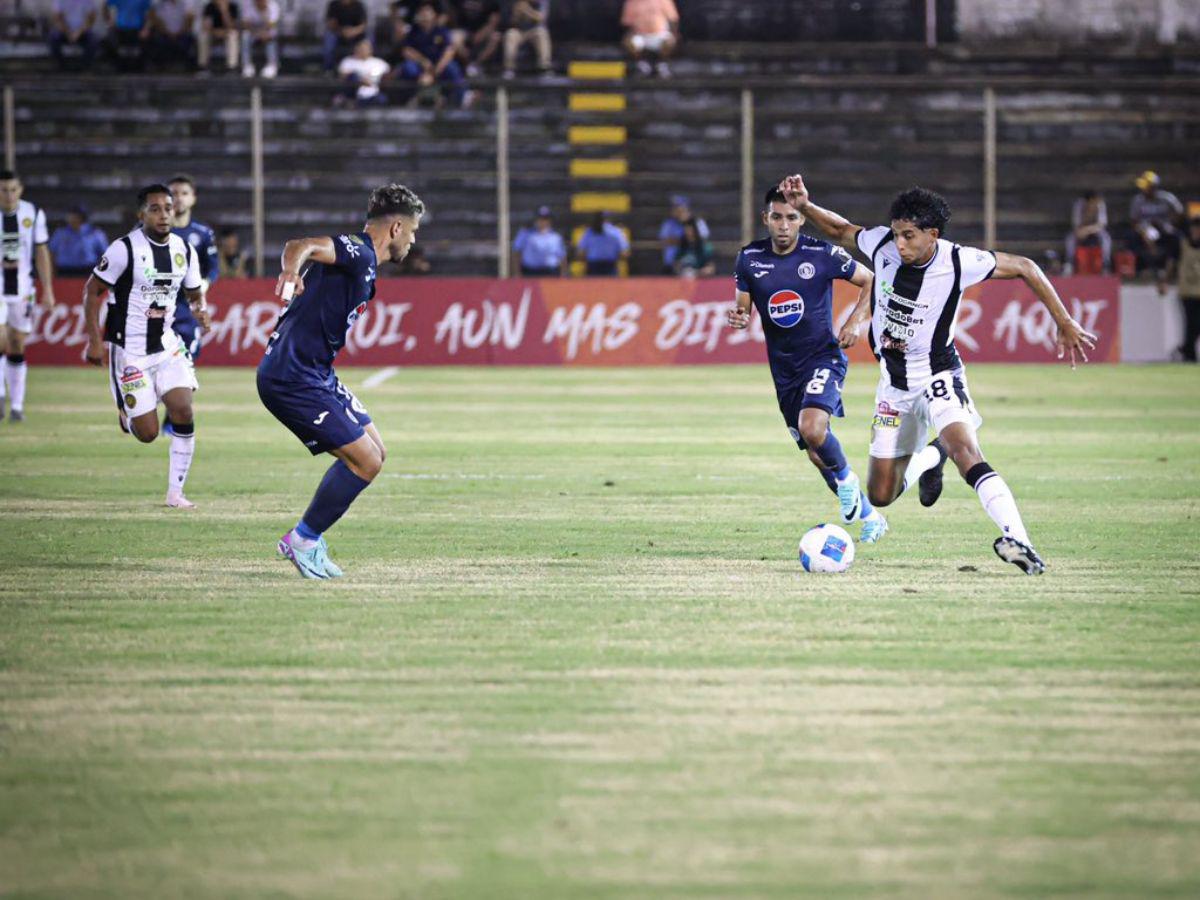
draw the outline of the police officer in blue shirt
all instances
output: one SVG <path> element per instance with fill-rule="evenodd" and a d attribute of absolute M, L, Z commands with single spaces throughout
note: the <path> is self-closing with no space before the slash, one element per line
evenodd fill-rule
<path fill-rule="evenodd" d="M 623 231 L 608 221 L 608 215 L 597 211 L 589 228 L 580 236 L 577 248 L 579 255 L 586 261 L 586 275 L 591 276 L 613 276 L 617 274 L 617 265 L 620 260 L 628 257 L 630 250 L 629 242 Z"/>
<path fill-rule="evenodd" d="M 567 248 L 563 237 L 552 228 L 552 216 L 549 206 L 538 207 L 534 228 L 522 228 L 513 242 L 514 269 L 518 269 L 524 277 L 552 277 L 564 274 L 567 257 Z"/>

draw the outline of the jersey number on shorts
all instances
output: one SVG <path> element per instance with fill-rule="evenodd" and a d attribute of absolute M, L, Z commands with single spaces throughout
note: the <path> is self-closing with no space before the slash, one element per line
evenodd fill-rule
<path fill-rule="evenodd" d="M 821 368 L 814 371 L 811 379 L 806 386 L 806 393 L 820 394 L 824 392 L 827 382 L 832 374 L 830 368 Z"/>
<path fill-rule="evenodd" d="M 936 399 L 945 400 L 950 399 L 951 394 L 945 379 L 940 378 L 931 382 L 925 392 L 926 399 L 931 402 Z"/>

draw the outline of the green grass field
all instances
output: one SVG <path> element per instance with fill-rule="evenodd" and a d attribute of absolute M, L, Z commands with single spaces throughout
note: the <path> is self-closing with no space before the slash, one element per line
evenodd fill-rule
<path fill-rule="evenodd" d="M 1197 897 L 1200 881 L 1200 370 L 1177 367 L 983 367 L 970 370 L 986 455 L 1012 486 L 1049 573 L 1031 580 L 993 557 L 994 526 L 956 476 L 933 511 L 906 496 L 888 511 L 893 531 L 845 576 L 804 575 L 794 558 L 801 531 L 836 514 L 836 502 L 783 431 L 764 366 L 638 370 L 412 369 L 360 394 L 390 445 L 385 472 L 329 536 L 343 581 L 307 583 L 273 553 L 276 539 L 302 512 L 324 467 L 260 408 L 250 370 L 202 370 L 191 513 L 163 509 L 166 442 L 144 447 L 119 434 L 102 372 L 32 369 L 27 423 L 0 426 L 0 508 L 6 535 L 0 590 L 0 895 L 7 897 L 547 898 L 552 897 Z M 841 441 L 864 474 L 874 373 L 861 365 L 851 375 Z M 344 372 L 356 389 L 371 370 Z"/>

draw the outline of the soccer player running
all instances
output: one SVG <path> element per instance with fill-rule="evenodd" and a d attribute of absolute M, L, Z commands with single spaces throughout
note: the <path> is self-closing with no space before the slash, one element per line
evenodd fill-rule
<path fill-rule="evenodd" d="M 194 179 L 187 175 L 178 174 L 168 182 L 174 201 L 174 215 L 172 231 L 188 242 L 198 256 L 201 278 L 201 291 L 205 296 L 219 275 L 218 255 L 215 236 L 212 228 L 194 220 L 192 216 L 197 197 Z M 193 314 L 185 292 L 181 290 L 179 295 L 172 327 L 182 340 L 194 362 L 198 359 L 201 348 L 202 330 Z"/>
<path fill-rule="evenodd" d="M 1030 575 L 1040 575 L 1046 567 L 1032 545 L 1009 487 L 984 459 L 975 434 L 982 422 L 969 396 L 964 368 L 954 343 L 956 316 L 963 289 L 991 278 L 1022 279 L 1046 307 L 1057 325 L 1058 358 L 1068 355 L 1073 368 L 1097 339 L 1070 316 L 1043 271 L 1028 258 L 953 244 L 942 237 L 951 213 L 941 195 L 916 187 L 897 196 L 890 209 L 890 226 L 863 228 L 812 202 L 801 175 L 792 175 L 779 186 L 789 201 L 840 247 L 857 249 L 870 260 L 876 274 L 871 301 L 870 343 L 881 369 L 871 441 L 868 498 L 877 506 L 887 506 L 916 481 L 923 506 L 932 506 L 941 494 L 944 460 L 951 458 L 966 482 L 975 490 L 985 510 L 1002 532 L 993 544 L 996 555 Z M 855 316 L 863 315 L 869 298 L 863 297 Z M 930 426 L 937 438 L 923 448 Z"/>
<path fill-rule="evenodd" d="M 361 232 L 293 240 L 285 244 L 276 292 L 285 304 L 257 371 L 257 387 L 265 407 L 315 455 L 329 452 L 337 459 L 327 471 L 300 522 L 278 541 L 278 550 L 307 578 L 340 577 L 344 572 L 329 559 L 325 534 L 380 472 L 385 456 L 385 446 L 372 420 L 358 399 L 339 381 L 331 365 L 355 321 L 362 316 L 375 293 L 377 263 L 403 261 L 414 241 L 425 207 L 416 194 L 403 185 L 391 184 L 376 188 L 369 197 L 366 223 Z"/>
<path fill-rule="evenodd" d="M 85 326 L 88 339 L 86 358 L 92 365 L 103 366 L 107 343 L 110 384 L 122 429 L 144 443 L 155 441 L 159 432 L 157 404 L 163 402 L 172 427 L 166 505 L 175 508 L 195 508 L 183 493 L 194 452 L 194 424 L 192 395 L 198 387 L 190 357 L 171 326 L 178 292 L 183 289 L 200 324 L 208 325 L 196 253 L 188 243 L 172 233 L 173 201 L 169 187 L 155 183 L 140 190 L 137 201 L 140 227 L 110 244 L 85 285 Z M 107 315 L 101 331 L 100 309 L 107 299 Z"/>
<path fill-rule="evenodd" d="M 841 394 L 849 364 L 842 348 L 853 343 L 862 320 L 847 322 L 840 340 L 833 332 L 832 282 L 836 279 L 848 280 L 868 295 L 874 278 L 870 270 L 854 261 L 845 250 L 799 232 L 806 219 L 796 206 L 788 201 L 777 186 L 766 192 L 762 217 L 771 237 L 743 246 L 735 263 L 736 301 L 727 318 L 729 327 L 742 330 L 749 325 L 752 305 L 759 310 L 779 406 L 793 440 L 803 449 L 838 499 L 843 523 L 864 522 L 859 541 L 873 544 L 887 531 L 887 522 L 862 493 L 858 476 L 853 472 L 830 425 L 830 416 L 844 416 Z"/>
<path fill-rule="evenodd" d="M 22 199 L 23 185 L 14 172 L 4 169 L 0 174 L 0 266 L 2 273 L 0 284 L 0 420 L 3 420 L 6 389 L 11 398 L 10 422 L 24 421 L 27 366 L 24 353 L 26 341 L 33 327 L 33 310 L 35 295 L 33 276 L 35 267 L 41 284 L 41 305 L 47 310 L 53 308 L 55 301 L 52 282 L 53 267 L 48 245 L 47 223 L 44 211 L 31 202 Z"/>

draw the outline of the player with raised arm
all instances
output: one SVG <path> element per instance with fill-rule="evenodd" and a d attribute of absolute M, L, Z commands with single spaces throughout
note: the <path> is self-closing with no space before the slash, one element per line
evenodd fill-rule
<path fill-rule="evenodd" d="M 806 219 L 775 186 L 765 194 L 762 218 L 770 236 L 742 247 L 735 264 L 736 300 L 727 317 L 729 327 L 742 330 L 749 325 L 752 308 L 757 308 L 762 323 L 770 367 L 781 412 L 793 440 L 807 454 L 831 490 L 837 495 L 843 523 L 863 522 L 860 541 L 873 544 L 887 531 L 887 522 L 862 493 L 858 476 L 853 472 L 830 425 L 831 416 L 843 417 L 842 390 L 849 364 L 842 348 L 854 344 L 861 321 L 847 322 L 840 339 L 833 331 L 832 283 L 836 279 L 848 280 L 869 296 L 873 279 L 871 271 L 853 260 L 845 250 L 800 233 Z"/>
<path fill-rule="evenodd" d="M 85 286 L 86 359 L 92 365 L 103 366 L 107 343 L 110 385 L 122 429 L 146 444 L 155 440 L 159 432 L 157 404 L 163 402 L 172 428 L 166 505 L 177 508 L 195 507 L 182 493 L 194 454 L 194 422 L 192 396 L 198 386 L 191 360 L 171 325 L 180 288 L 186 292 L 198 321 L 207 326 L 208 315 L 201 292 L 197 254 L 187 242 L 171 232 L 174 202 L 167 186 L 153 183 L 138 193 L 138 215 L 141 226 L 111 244 L 93 271 Z M 101 331 L 100 309 L 107 299 L 107 316 Z"/>
<path fill-rule="evenodd" d="M 316 579 L 341 576 L 343 571 L 330 560 L 324 536 L 380 471 L 387 452 L 377 429 L 359 400 L 338 380 L 332 365 L 355 321 L 361 317 L 374 293 L 378 262 L 402 262 L 414 241 L 425 207 L 416 194 L 403 185 L 391 184 L 376 188 L 369 197 L 365 227 L 360 232 L 288 241 L 284 247 L 276 293 L 285 304 L 258 368 L 257 387 L 265 407 L 315 455 L 329 452 L 336 460 L 327 471 L 303 517 L 278 542 L 278 551 L 293 563 L 303 577 Z"/>
<path fill-rule="evenodd" d="M 55 303 L 52 281 L 53 267 L 48 245 L 47 223 L 44 210 L 22 198 L 23 184 L 14 172 L 4 169 L 0 174 L 0 265 L 2 272 L 0 283 L 0 420 L 3 420 L 6 391 L 11 397 L 10 422 L 23 422 L 27 369 L 24 353 L 26 341 L 33 328 L 33 310 L 36 292 L 33 277 L 35 269 L 41 285 L 41 304 L 45 310 L 52 309 Z"/>
<path fill-rule="evenodd" d="M 942 237 L 950 217 L 949 207 L 940 195 L 917 187 L 898 195 L 890 208 L 890 226 L 863 228 L 812 202 L 801 175 L 792 175 L 779 186 L 790 203 L 842 248 L 857 249 L 869 259 L 876 275 L 870 302 L 871 318 L 869 342 L 881 365 L 871 443 L 867 496 L 876 506 L 887 506 L 919 479 L 921 504 L 932 507 L 942 490 L 942 467 L 949 456 L 1002 533 L 993 544 L 996 555 L 1030 575 L 1042 574 L 1045 565 L 1034 549 L 1008 486 L 984 459 L 975 434 L 982 422 L 969 396 L 964 368 L 954 343 L 956 317 L 963 289 L 991 278 L 1022 279 L 1046 307 L 1057 326 L 1058 358 L 1069 355 L 1072 368 L 1095 344 L 1096 337 L 1082 328 L 1069 314 L 1041 269 L 1026 257 L 956 245 Z M 938 437 L 924 447 L 931 426 Z"/>

